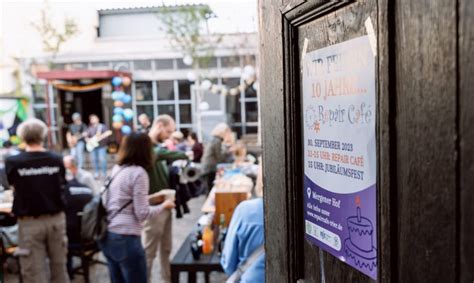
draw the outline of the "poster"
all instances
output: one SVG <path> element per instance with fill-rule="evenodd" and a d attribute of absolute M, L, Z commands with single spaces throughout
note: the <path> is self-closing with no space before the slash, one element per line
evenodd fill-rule
<path fill-rule="evenodd" d="M 376 174 L 376 139 L 375 134 L 376 112 L 375 87 L 375 56 L 371 48 L 368 36 L 364 36 L 307 53 L 303 58 L 302 81 L 303 86 L 304 154 L 304 193 L 305 235 L 306 239 L 372 278 L 377 279 Z"/>
<path fill-rule="evenodd" d="M 23 98 L 0 98 L 0 147 L 2 147 L 4 142 L 8 141 L 14 144 L 19 144 L 20 142 L 19 138 L 16 135 L 16 131 L 19 124 L 27 118 L 28 99 Z"/>

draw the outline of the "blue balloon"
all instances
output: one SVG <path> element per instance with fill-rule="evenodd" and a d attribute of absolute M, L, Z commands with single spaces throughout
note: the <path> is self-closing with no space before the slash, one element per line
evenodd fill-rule
<path fill-rule="evenodd" d="M 133 118 L 134 114 L 133 110 L 129 108 L 128 108 L 123 111 L 123 115 L 126 121 L 130 121 Z"/>
<path fill-rule="evenodd" d="M 127 94 L 126 94 L 121 98 L 123 99 L 121 99 L 123 103 L 127 104 L 131 102 L 132 100 L 132 99 L 131 95 Z"/>
<path fill-rule="evenodd" d="M 127 135 L 131 133 L 132 131 L 131 127 L 127 125 L 123 125 L 121 128 L 121 132 L 125 135 Z"/>
<path fill-rule="evenodd" d="M 117 114 L 114 114 L 112 118 L 113 122 L 122 122 L 123 120 L 122 116 Z"/>
<path fill-rule="evenodd" d="M 113 110 L 113 113 L 116 115 L 122 115 L 124 111 L 123 108 L 119 107 L 115 107 Z"/>
<path fill-rule="evenodd" d="M 122 100 L 122 99 L 124 95 L 124 93 L 120 91 L 113 91 L 111 95 L 113 100 Z"/>
<path fill-rule="evenodd" d="M 122 78 L 120 77 L 113 77 L 112 81 L 112 85 L 115 86 L 120 86 L 122 83 Z"/>

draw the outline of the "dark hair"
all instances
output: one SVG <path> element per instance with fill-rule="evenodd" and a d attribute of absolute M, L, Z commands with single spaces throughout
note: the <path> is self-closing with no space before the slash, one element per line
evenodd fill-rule
<path fill-rule="evenodd" d="M 149 136 L 143 133 L 131 133 L 122 140 L 118 154 L 118 165 L 136 165 L 148 169 L 152 166 L 153 159 L 152 150 L 152 144 L 151 140 Z"/>
<path fill-rule="evenodd" d="M 188 136 L 192 138 L 190 139 L 196 140 L 194 141 L 199 142 L 198 139 L 197 134 L 195 132 L 191 132 Z"/>

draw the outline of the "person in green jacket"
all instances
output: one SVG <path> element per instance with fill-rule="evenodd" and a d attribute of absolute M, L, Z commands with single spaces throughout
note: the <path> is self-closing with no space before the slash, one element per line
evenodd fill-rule
<path fill-rule="evenodd" d="M 161 276 L 163 282 L 171 282 L 170 265 L 170 255 L 172 247 L 172 214 L 170 210 L 166 210 L 154 217 L 148 218 L 143 225 L 143 244 L 145 251 L 147 263 L 147 270 L 148 282 L 151 282 L 151 271 L 153 266 L 153 262 L 159 249 L 161 268 Z M 183 159 L 188 159 L 188 156 L 182 152 L 168 150 L 159 145 L 175 131 L 175 121 L 170 115 L 161 115 L 156 117 L 148 134 L 155 146 L 154 150 L 155 156 L 155 160 L 152 167 L 148 172 L 150 183 L 149 194 L 153 194 L 165 189 L 169 188 L 168 162 Z"/>

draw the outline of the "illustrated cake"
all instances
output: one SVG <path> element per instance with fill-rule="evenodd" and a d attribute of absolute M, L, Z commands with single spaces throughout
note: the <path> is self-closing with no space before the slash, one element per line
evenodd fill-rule
<path fill-rule="evenodd" d="M 377 264 L 376 259 L 377 254 L 376 249 L 373 244 L 373 226 L 370 220 L 361 216 L 361 208 L 357 206 L 357 215 L 347 218 L 347 226 L 349 233 L 349 238 L 345 239 L 344 246 L 345 252 L 347 256 L 347 260 L 350 261 L 357 266 L 367 269 L 371 271 L 374 270 Z"/>

